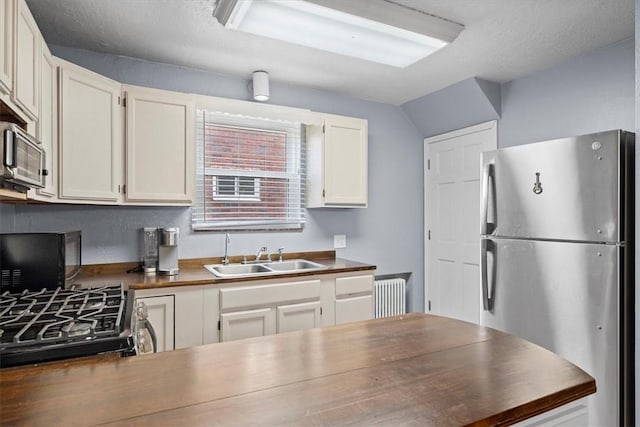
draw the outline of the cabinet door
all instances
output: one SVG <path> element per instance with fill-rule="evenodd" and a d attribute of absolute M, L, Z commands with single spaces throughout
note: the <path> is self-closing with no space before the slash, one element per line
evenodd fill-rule
<path fill-rule="evenodd" d="M 11 100 L 35 121 L 38 117 L 38 108 L 39 98 L 38 94 L 39 82 L 40 45 L 42 37 L 36 24 L 24 0 L 17 0 L 14 4 L 15 9 L 14 32 L 14 82 Z M 6 2 L 11 0 L 3 0 Z"/>
<path fill-rule="evenodd" d="M 60 198 L 112 202 L 118 202 L 122 177 L 122 119 L 119 104 L 121 87 L 119 83 L 66 62 L 61 61 L 60 70 L 60 109 L 59 114 L 60 138 L 59 142 L 60 150 Z"/>
<path fill-rule="evenodd" d="M 312 302 L 278 306 L 277 309 L 277 333 L 281 333 L 321 327 L 321 305 L 320 301 Z"/>
<path fill-rule="evenodd" d="M 37 137 L 41 142 L 45 151 L 47 175 L 45 188 L 36 190 L 37 194 L 46 198 L 55 197 L 57 192 L 57 180 L 58 176 L 57 165 L 58 156 L 57 131 L 57 67 L 43 39 L 41 49 L 40 82 L 40 88 L 39 119 L 37 125 Z"/>
<path fill-rule="evenodd" d="M 2 26 L 0 29 L 0 93 L 10 94 L 13 86 L 13 1 L 9 0 L 3 0 L 0 5 L 0 22 Z"/>
<path fill-rule="evenodd" d="M 157 345 L 156 352 L 168 351 L 174 349 L 174 295 L 165 296 L 138 298 L 135 302 L 144 302 L 148 310 L 148 319 L 154 329 L 156 335 Z"/>
<path fill-rule="evenodd" d="M 188 95 L 146 88 L 125 86 L 126 98 L 126 201 L 139 202 L 166 202 L 191 203 L 194 189 L 194 166 L 195 162 L 194 149 L 195 112 L 193 99 Z"/>
<path fill-rule="evenodd" d="M 368 186 L 367 188 L 368 172 L 368 136 L 367 121 L 361 119 L 331 116 L 325 120 L 324 171 L 324 201 L 326 205 L 358 205 L 363 206 L 367 204 Z"/>
<path fill-rule="evenodd" d="M 222 341 L 228 341 L 274 334 L 276 330 L 275 325 L 275 310 L 271 308 L 253 310 L 221 314 L 221 331 Z"/>
<path fill-rule="evenodd" d="M 366 295 L 364 296 L 360 296 L 336 300 L 335 306 L 336 324 L 373 319 L 373 299 L 372 295 Z"/>
<path fill-rule="evenodd" d="M 514 424 L 514 427 L 577 427 L 589 425 L 588 408 L 587 399 L 581 399 L 552 410 L 518 423 Z"/>

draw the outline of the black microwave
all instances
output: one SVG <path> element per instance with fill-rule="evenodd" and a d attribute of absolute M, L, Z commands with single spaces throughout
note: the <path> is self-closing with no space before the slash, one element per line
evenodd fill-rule
<path fill-rule="evenodd" d="M 18 233 L 0 234 L 0 293 L 7 291 L 11 293 L 20 292 L 24 290 L 37 291 L 43 289 L 65 288 L 80 272 L 81 264 L 81 230 L 59 233 Z"/>

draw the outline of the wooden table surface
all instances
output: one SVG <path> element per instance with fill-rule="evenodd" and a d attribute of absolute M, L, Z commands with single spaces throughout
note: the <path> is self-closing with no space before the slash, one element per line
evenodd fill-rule
<path fill-rule="evenodd" d="M 197 426 L 226 425 L 435 425 L 508 425 L 596 392 L 594 378 L 558 356 L 524 340 L 487 328 L 447 318 L 423 314 L 411 314 L 390 318 L 190 348 L 176 351 L 112 360 L 90 359 L 0 370 L 0 422 L 3 426 L 14 425 L 174 425 Z"/>

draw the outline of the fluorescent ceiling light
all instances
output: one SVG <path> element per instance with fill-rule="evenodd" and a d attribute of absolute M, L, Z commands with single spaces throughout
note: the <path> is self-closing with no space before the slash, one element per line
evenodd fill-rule
<path fill-rule="evenodd" d="M 447 41 L 362 17 L 302 0 L 218 0 L 214 15 L 225 27 L 339 54 L 402 68 L 407 67 L 446 45 Z M 455 26 L 453 39 L 464 27 L 423 13 L 419 18 L 439 19 L 438 26 L 448 25 Z"/>

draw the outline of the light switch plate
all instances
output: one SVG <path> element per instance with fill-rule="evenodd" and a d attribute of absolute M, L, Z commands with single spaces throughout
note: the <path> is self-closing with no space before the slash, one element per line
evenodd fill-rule
<path fill-rule="evenodd" d="M 334 249 L 339 249 L 346 248 L 346 235 L 342 234 L 343 235 L 334 235 Z"/>

